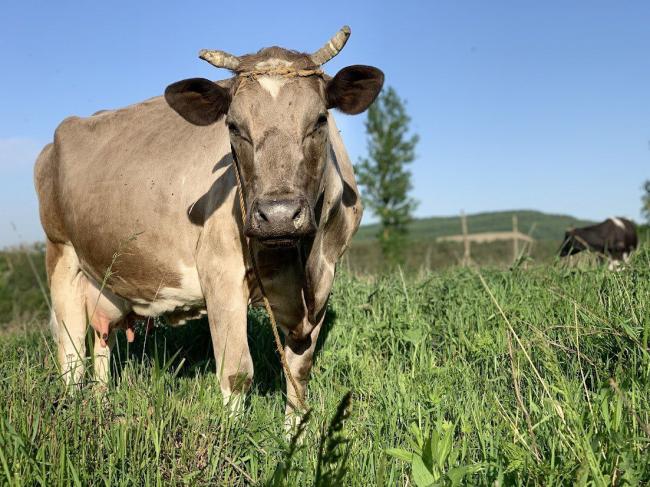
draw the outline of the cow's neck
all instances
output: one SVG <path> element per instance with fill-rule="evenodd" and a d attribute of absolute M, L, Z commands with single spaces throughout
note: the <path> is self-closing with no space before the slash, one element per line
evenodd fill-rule
<path fill-rule="evenodd" d="M 282 327 L 294 330 L 299 334 L 308 333 L 310 327 L 316 325 L 321 319 L 330 289 L 334 271 L 333 267 L 324 260 L 324 236 L 332 219 L 338 213 L 342 191 L 342 182 L 335 163 L 330 156 L 323 178 L 321 196 L 315 209 L 318 226 L 317 234 L 314 238 L 302 242 L 296 247 L 284 249 L 267 249 L 260 245 L 253 243 L 256 264 L 266 294 L 271 303 L 278 322 Z"/>
<path fill-rule="evenodd" d="M 265 294 L 271 303 L 278 324 L 287 330 L 292 330 L 300 334 L 308 330 L 300 330 L 307 325 L 309 311 L 304 297 L 305 279 L 306 273 L 303 254 L 304 250 L 301 246 L 284 249 L 268 249 L 258 244 L 253 244 L 257 272 L 262 281 Z"/>

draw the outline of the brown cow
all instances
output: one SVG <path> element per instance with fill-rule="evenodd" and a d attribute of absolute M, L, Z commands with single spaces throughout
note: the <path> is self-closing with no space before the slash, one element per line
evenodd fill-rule
<path fill-rule="evenodd" d="M 362 209 L 351 164 L 329 109 L 355 115 L 367 109 L 382 88 L 383 72 L 371 66 L 348 66 L 329 78 L 319 67 L 338 53 L 347 40 L 350 31 L 346 26 L 313 55 L 272 47 L 239 58 L 220 51 L 201 51 L 201 57 L 216 66 L 229 68 L 235 76 L 225 80 L 190 79 L 171 84 L 163 96 L 86 118 L 69 117 L 56 130 L 53 143 L 45 146 L 35 166 L 35 183 L 39 197 L 41 221 L 47 236 L 47 265 L 60 363 L 67 384 L 78 384 L 83 375 L 84 340 L 88 317 L 100 336 L 95 345 L 95 379 L 107 381 L 111 331 L 131 312 L 144 316 L 172 315 L 177 321 L 207 313 L 223 399 L 237 409 L 254 375 L 246 334 L 247 305 L 260 296 L 247 249 L 249 237 L 264 287 L 286 339 L 287 363 L 301 390 L 287 384 L 287 413 L 291 413 L 298 394 L 304 394 L 337 263 L 359 225 Z M 235 170 L 240 172 L 248 219 L 242 222 Z"/>

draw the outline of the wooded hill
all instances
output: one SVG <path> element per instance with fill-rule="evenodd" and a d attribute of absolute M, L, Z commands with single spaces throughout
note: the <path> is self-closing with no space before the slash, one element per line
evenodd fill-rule
<path fill-rule="evenodd" d="M 514 210 L 510 211 L 488 212 L 467 215 L 468 233 L 487 232 L 512 231 L 512 216 L 517 215 L 519 231 L 530 236 L 536 240 L 548 240 L 561 241 L 566 229 L 572 226 L 577 227 L 593 224 L 594 221 L 580 219 L 567 215 L 549 214 L 532 210 Z M 461 234 L 461 222 L 460 215 L 455 216 L 433 217 L 415 219 L 410 226 L 410 239 L 415 240 L 433 240 L 438 237 Z M 378 224 L 362 225 L 355 237 L 355 242 L 362 242 L 375 239 L 378 229 Z"/>

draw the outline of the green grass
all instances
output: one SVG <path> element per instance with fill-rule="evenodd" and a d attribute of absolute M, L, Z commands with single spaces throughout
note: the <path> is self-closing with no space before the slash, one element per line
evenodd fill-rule
<path fill-rule="evenodd" d="M 456 242 L 439 242 L 423 240 L 408 240 L 402 249 L 403 260 L 402 264 L 403 270 L 409 274 L 422 274 L 433 270 L 438 271 L 445 270 L 461 265 L 464 252 L 463 244 Z M 354 242 L 344 257 L 342 265 L 347 270 L 356 275 L 374 275 L 385 272 L 386 264 L 382 258 L 380 247 L 376 241 L 368 240 L 359 242 Z M 471 243 L 471 259 L 473 264 L 482 267 L 500 268 L 507 269 L 513 264 L 514 258 L 513 245 L 512 241 L 498 241 L 485 243 Z M 552 263 L 556 258 L 561 241 L 537 241 L 530 245 L 523 242 L 519 243 L 518 255 L 525 255 L 537 263 Z"/>
<path fill-rule="evenodd" d="M 600 268 L 574 269 L 557 264 L 507 270 L 454 269 L 406 281 L 398 274 L 365 281 L 339 274 L 329 310 L 327 331 L 315 362 L 310 389 L 311 415 L 303 442 L 291 456 L 282 431 L 284 403 L 280 368 L 266 319 L 258 311 L 250 312 L 249 335 L 256 368 L 255 383 L 243 417 L 230 419 L 222 406 L 205 324 L 200 322 L 176 329 L 161 328 L 127 348 L 122 335 L 115 357 L 115 382 L 104 396 L 89 386 L 73 397 L 65 395 L 57 374 L 51 341 L 42 327 L 0 335 L 0 482 L 15 485 L 236 485 L 261 484 L 312 485 L 318 471 L 318 485 L 552 485 L 647 485 L 650 481 L 650 245 L 634 255 L 632 266 L 616 274 Z M 350 389 L 353 395 L 350 410 L 336 407 Z"/>
<path fill-rule="evenodd" d="M 0 326 L 5 323 L 13 323 L 31 321 L 32 319 L 43 320 L 48 315 L 46 302 L 43 298 L 44 292 L 40 285 L 46 285 L 44 249 L 43 243 L 16 248 L 0 250 Z"/>

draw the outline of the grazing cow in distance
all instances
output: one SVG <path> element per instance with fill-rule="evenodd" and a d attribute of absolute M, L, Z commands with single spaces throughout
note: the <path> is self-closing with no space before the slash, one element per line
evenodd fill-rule
<path fill-rule="evenodd" d="M 382 89 L 384 74 L 377 68 L 360 65 L 347 66 L 331 78 L 320 68 L 343 48 L 351 32 L 347 25 L 313 55 L 273 46 L 239 57 L 220 51 L 200 51 L 200 57 L 215 66 L 230 69 L 232 78 L 216 82 L 197 77 L 168 85 L 164 95 L 122 109 L 105 111 L 87 118 L 71 117 L 62 122 L 36 162 L 35 175 L 42 224 L 47 237 L 46 264 L 53 305 L 53 322 L 58 343 L 58 358 L 66 383 L 78 384 L 83 378 L 87 316 L 96 333 L 94 370 L 97 381 L 107 381 L 111 334 L 134 314 L 147 317 L 166 315 L 177 322 L 207 314 L 223 401 L 238 410 L 253 378 L 253 364 L 247 338 L 247 306 L 261 303 L 261 285 L 286 340 L 286 359 L 297 386 L 287 381 L 287 415 L 291 413 L 306 389 L 316 342 L 322 325 L 338 261 L 358 227 L 363 212 L 351 163 L 329 109 L 357 115 L 368 108 Z M 242 208 L 237 180 L 241 181 Z"/>
<path fill-rule="evenodd" d="M 610 259 L 610 269 L 616 268 L 621 261 L 627 261 L 631 253 L 637 246 L 637 234 L 635 224 L 630 220 L 623 218 L 612 217 L 599 224 L 569 230 L 565 233 L 564 240 L 560 249 L 560 256 L 573 255 L 584 250 L 590 250 Z"/>

